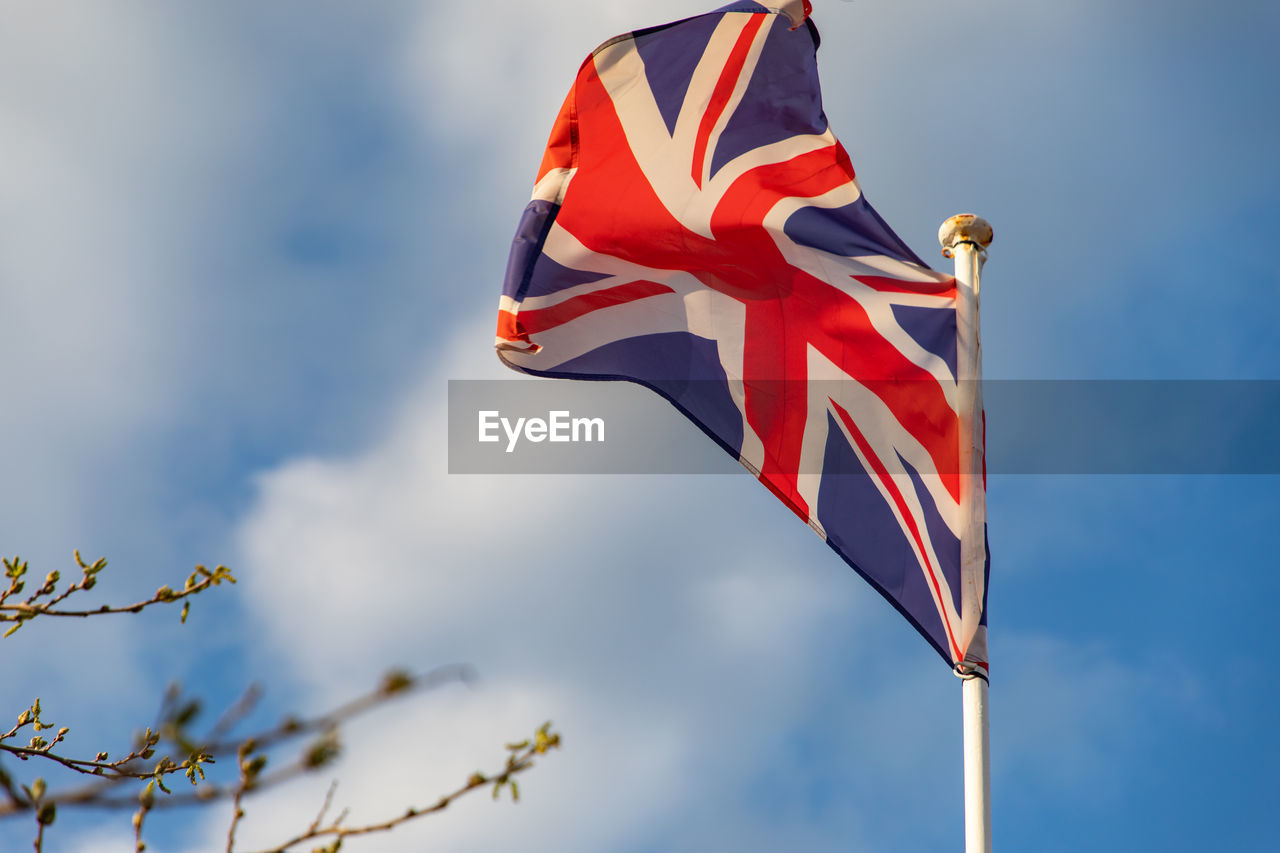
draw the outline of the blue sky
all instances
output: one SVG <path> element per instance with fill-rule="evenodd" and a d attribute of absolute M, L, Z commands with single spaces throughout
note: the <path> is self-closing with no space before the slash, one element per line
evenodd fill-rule
<path fill-rule="evenodd" d="M 338 797 L 357 818 L 437 794 L 499 756 L 500 743 L 553 718 L 567 745 L 525 780 L 519 807 L 482 798 L 356 850 L 491 850 L 508 842 L 543 851 L 942 850 L 961 844 L 960 688 L 925 642 L 763 489 L 742 477 L 458 477 L 445 473 L 446 380 L 508 377 L 491 352 L 493 318 L 511 234 L 527 198 L 550 124 L 583 56 L 610 35 L 714 8 L 691 0 L 512 2 L 26 4 L 0 1 L 0 361 L 7 415 L 0 424 L 0 549 L 66 572 L 73 547 L 112 560 L 106 594 L 130 601 L 183 578 L 195 562 L 230 564 L 243 582 L 196 605 L 184 630 L 169 616 L 25 629 L 4 643 L 4 694 L 15 715 L 36 694 L 88 753 L 110 732 L 149 719 L 165 681 L 176 677 L 225 703 L 249 680 L 269 681 L 277 707 L 326 705 L 364 690 L 383 668 L 470 661 L 483 682 L 388 710 L 351 734 Z M 919 254 L 945 269 L 934 234 L 947 215 L 972 209 L 997 232 L 984 277 L 983 342 L 989 378 L 1280 378 L 1280 320 L 1273 246 L 1279 219 L 1280 81 L 1273 64 L 1280 9 L 1268 2 L 950 3 L 815 0 L 826 111 L 876 209 Z M 993 806 L 997 850 L 1272 850 L 1278 690 L 1271 644 L 1280 486 L 1275 477 L 1101 476 L 993 477 L 990 487 Z M 313 817 L 329 776 L 253 804 L 241 836 L 264 845 Z M 54 850 L 131 850 L 127 816 L 65 826 Z M 218 850 L 225 810 L 159 830 L 159 850 Z M 5 847 L 29 843 L 26 825 L 0 825 Z"/>

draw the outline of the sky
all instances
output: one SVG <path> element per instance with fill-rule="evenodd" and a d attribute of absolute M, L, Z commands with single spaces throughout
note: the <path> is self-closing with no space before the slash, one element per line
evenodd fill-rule
<path fill-rule="evenodd" d="M 150 720 L 165 684 L 176 679 L 223 707 L 250 681 L 269 687 L 265 714 L 333 705 L 368 689 L 384 669 L 468 662 L 480 679 L 388 707 L 347 733 L 345 758 L 330 771 L 250 802 L 240 838 L 264 847 L 311 821 L 333 776 L 355 821 L 434 799 L 549 719 L 565 743 L 523 778 L 519 805 L 479 797 L 351 850 L 708 851 L 958 850 L 962 836 L 960 685 L 920 636 L 766 491 L 743 476 L 449 475 L 445 439 L 448 380 L 510 378 L 491 350 L 495 310 L 509 245 L 557 109 L 586 53 L 612 35 L 714 9 L 694 0 L 538 0 L 52 4 L 0 1 L 0 373 L 6 416 L 0 420 L 0 551 L 69 574 L 73 549 L 110 559 L 102 600 L 131 602 L 185 578 L 195 563 L 230 565 L 241 582 L 196 600 L 186 627 L 171 613 L 26 627 L 0 646 L 5 702 L 15 716 L 36 695 L 84 754 Z M 1280 379 L 1280 278 L 1272 257 L 1280 191 L 1280 78 L 1273 67 L 1280 8 L 1270 2 L 967 3 L 814 0 L 825 108 L 872 204 L 917 253 L 942 270 L 935 231 L 954 212 L 979 212 L 997 233 L 982 280 L 985 375 L 999 379 Z M 997 475 L 989 482 L 992 802 L 996 850 L 1273 850 L 1280 691 L 1272 642 L 1280 484 L 1276 477 L 1174 474 Z M 222 850 L 229 806 L 157 821 L 151 850 Z M 132 850 L 127 815 L 60 820 L 46 850 Z M 27 823 L 0 824 L 4 849 L 30 844 Z"/>

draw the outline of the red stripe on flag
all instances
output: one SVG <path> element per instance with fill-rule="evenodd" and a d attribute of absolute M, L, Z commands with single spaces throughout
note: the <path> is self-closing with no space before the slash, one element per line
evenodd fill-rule
<path fill-rule="evenodd" d="M 853 181 L 852 167 L 845 171 L 842 160 L 843 148 L 833 144 L 801 154 L 785 161 L 757 166 L 744 173 L 728 188 L 717 204 L 711 220 L 712 231 L 718 239 L 730 237 L 733 229 L 745 223 L 760 229 L 765 217 L 779 201 L 785 198 L 815 198 Z"/>
<path fill-rule="evenodd" d="M 563 324 L 600 309 L 626 304 L 650 297 L 675 292 L 671 287 L 652 281 L 639 280 L 570 298 L 551 307 L 533 310 L 521 310 L 515 320 L 520 339 L 527 339 L 528 334 L 536 334 Z"/>
<path fill-rule="evenodd" d="M 551 171 L 558 168 L 572 168 L 576 154 L 576 126 L 574 112 L 574 100 L 575 94 L 572 89 L 564 101 L 551 131 L 543 159 L 539 168 L 536 180 L 539 181 Z"/>
<path fill-rule="evenodd" d="M 496 336 L 507 341 L 519 341 L 529 343 L 528 333 L 520 329 L 515 314 L 501 308 L 498 313 L 498 318 Z"/>
<path fill-rule="evenodd" d="M 747 23 L 740 34 L 713 91 L 699 127 L 692 159 L 692 176 L 696 185 L 701 189 L 707 150 L 711 133 L 724 111 L 745 65 L 753 40 L 769 16 L 756 14 Z"/>
<path fill-rule="evenodd" d="M 963 659 L 947 615 L 942 592 L 933 566 L 930 562 L 918 527 L 893 479 L 874 452 L 846 410 L 833 400 L 829 398 L 830 403 L 872 467 L 881 483 L 889 493 L 919 550 L 921 560 L 934 592 L 936 599 L 940 604 L 938 610 L 946 632 L 954 660 L 958 661 Z"/>
<path fill-rule="evenodd" d="M 850 277 L 875 290 L 882 292 L 935 295 L 956 298 L 956 280 L 952 278 L 939 282 L 933 281 L 917 282 L 879 276 L 872 276 L 852 275 Z"/>

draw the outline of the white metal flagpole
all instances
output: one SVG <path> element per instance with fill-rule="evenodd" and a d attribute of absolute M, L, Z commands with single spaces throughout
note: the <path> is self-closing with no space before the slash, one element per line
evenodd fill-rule
<path fill-rule="evenodd" d="M 938 233 L 944 256 L 954 259 L 957 284 L 957 377 L 959 389 L 960 455 L 961 564 L 964 581 L 961 618 L 966 643 L 977 636 L 980 657 L 969 657 L 975 646 L 967 646 L 966 661 L 956 666 L 962 682 L 966 853 L 991 853 L 990 762 L 986 667 L 985 630 L 979 626 L 985 590 L 986 543 L 985 539 L 984 428 L 982 423 L 981 352 L 979 333 L 980 272 L 994 234 L 988 222 L 972 214 L 961 214 L 945 220 Z"/>

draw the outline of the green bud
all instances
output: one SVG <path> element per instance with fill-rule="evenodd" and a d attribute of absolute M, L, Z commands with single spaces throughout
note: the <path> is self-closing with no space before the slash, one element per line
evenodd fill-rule
<path fill-rule="evenodd" d="M 385 695 L 393 695 L 409 688 L 413 685 L 413 679 L 409 674 L 399 670 L 393 670 L 384 677 L 381 687 L 381 692 Z"/>

